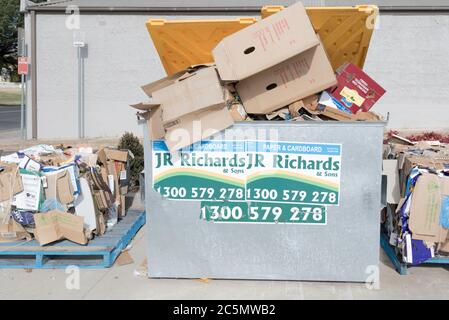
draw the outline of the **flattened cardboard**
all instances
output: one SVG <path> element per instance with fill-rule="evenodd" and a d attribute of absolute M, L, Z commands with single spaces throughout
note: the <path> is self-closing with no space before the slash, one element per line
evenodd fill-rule
<path fill-rule="evenodd" d="M 104 150 L 106 157 L 107 160 L 111 160 L 123 162 L 127 162 L 128 161 L 129 153 L 127 150 L 118 150 L 106 148 L 104 148 Z"/>
<path fill-rule="evenodd" d="M 235 81 L 245 79 L 282 62 L 300 53 L 317 45 L 319 42 L 313 28 L 302 2 L 298 2 L 289 7 L 251 25 L 221 40 L 218 44 L 212 51 L 213 57 L 222 80 L 229 81 Z"/>
<path fill-rule="evenodd" d="M 340 110 L 330 107 L 322 105 L 318 105 L 318 106 L 315 111 L 319 112 L 319 114 L 328 118 L 331 119 L 339 121 L 352 121 L 353 119 L 353 115 Z"/>
<path fill-rule="evenodd" d="M 47 184 L 46 182 L 47 187 L 44 188 L 46 199 L 57 199 L 60 203 L 65 205 L 74 202 L 74 191 L 69 171 L 67 170 L 63 170 L 53 173 L 49 173 L 45 175 Z"/>
<path fill-rule="evenodd" d="M 0 173 L 0 202 L 4 201 L 11 200 L 14 195 L 19 193 L 23 191 L 23 187 L 22 180 L 20 176 L 18 167 L 16 164 L 12 164 L 0 162 L 0 166 L 5 169 Z"/>
<path fill-rule="evenodd" d="M 165 131 L 162 124 L 162 108 L 160 104 L 150 103 L 140 103 L 136 104 L 130 105 L 131 107 L 144 112 L 138 113 L 138 116 L 146 120 L 151 139 L 154 140 L 163 138 L 165 134 Z"/>
<path fill-rule="evenodd" d="M 211 136 L 212 135 L 231 126 L 234 122 L 226 106 L 224 107 L 216 108 L 197 113 L 193 113 L 180 118 L 169 127 L 167 129 L 167 133 L 165 137 L 165 141 L 167 146 L 170 151 L 174 151 Z"/>
<path fill-rule="evenodd" d="M 57 210 L 53 210 L 46 213 L 39 213 L 34 215 L 36 227 L 35 232 L 35 236 L 41 246 L 58 240 L 67 239 L 79 244 L 87 244 L 87 239 L 83 230 L 84 222 L 84 218 Z"/>
<path fill-rule="evenodd" d="M 336 84 L 336 77 L 322 45 L 320 44 L 277 65 L 239 82 L 235 87 L 248 114 L 265 114 L 288 105 L 293 102 L 309 96 L 324 90 Z"/>
<path fill-rule="evenodd" d="M 18 223 L 13 219 L 10 217 L 4 223 L 0 223 L 0 242 L 12 242 L 24 239 L 31 240 L 32 238 L 30 234 L 25 230 L 23 226 Z"/>
<path fill-rule="evenodd" d="M 383 161 L 383 174 L 387 176 L 386 197 L 387 195 L 386 201 L 390 204 L 398 204 L 400 199 L 399 177 L 398 160 L 394 159 L 387 159 Z"/>
<path fill-rule="evenodd" d="M 409 227 L 412 233 L 412 239 L 421 240 L 428 242 L 445 242 L 447 238 L 449 230 L 441 227 L 440 224 L 440 216 L 442 196 L 445 195 L 445 196 L 449 195 L 449 177 L 438 177 L 436 174 L 424 173 L 418 178 L 413 192 L 410 211 Z"/>
<path fill-rule="evenodd" d="M 150 139 L 155 140 L 163 138 L 165 134 L 165 130 L 162 123 L 162 108 L 159 104 L 157 107 L 153 109 L 142 114 L 140 115 L 147 121 L 147 125 L 149 132 Z"/>

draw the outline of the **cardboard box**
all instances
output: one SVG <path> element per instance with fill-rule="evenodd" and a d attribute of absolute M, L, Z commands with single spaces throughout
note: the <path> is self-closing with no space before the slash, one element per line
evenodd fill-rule
<path fill-rule="evenodd" d="M 104 150 L 106 156 L 106 160 L 111 160 L 123 162 L 127 162 L 129 157 L 129 152 L 126 150 L 118 150 L 106 148 L 102 149 Z"/>
<path fill-rule="evenodd" d="M 19 169 L 16 164 L 12 164 L 0 162 L 0 167 L 3 167 L 3 171 L 0 174 L 0 202 L 5 201 L 11 200 L 14 195 L 19 193 L 23 191 L 23 187 L 22 180 L 19 173 Z"/>
<path fill-rule="evenodd" d="M 183 78 L 182 81 L 177 81 L 156 91 L 151 92 L 153 99 L 161 104 L 163 109 L 162 116 L 162 120 L 164 124 L 168 123 L 188 114 L 217 106 L 222 106 L 225 102 L 225 90 L 221 83 L 216 70 L 214 67 L 207 67 L 188 74 L 188 76 Z"/>
<path fill-rule="evenodd" d="M 172 123 L 171 127 L 167 127 L 167 132 L 165 136 L 165 143 L 170 151 L 182 148 L 209 137 L 231 126 L 234 122 L 230 113 L 226 106 L 216 108 L 197 113 L 190 114 L 183 117 Z"/>
<path fill-rule="evenodd" d="M 162 123 L 162 107 L 159 105 L 161 104 L 144 103 L 135 104 L 130 106 L 132 107 L 145 112 L 139 113 L 138 114 L 139 117 L 145 119 L 147 122 L 147 126 L 149 131 L 149 135 L 152 140 L 162 139 L 165 134 L 165 130 Z"/>
<path fill-rule="evenodd" d="M 58 240 L 67 239 L 79 244 L 87 244 L 87 239 L 84 230 L 84 218 L 57 210 L 53 210 L 45 213 L 39 213 L 34 215 L 36 227 L 35 232 L 35 236 L 41 246 Z"/>
<path fill-rule="evenodd" d="M 289 7 L 251 25 L 221 40 L 218 44 L 212 51 L 213 57 L 222 80 L 229 81 L 243 80 L 260 72 L 268 69 L 302 52 L 315 46 L 319 43 L 305 9 L 301 2 L 297 2 Z"/>
<path fill-rule="evenodd" d="M 344 107 L 354 113 L 360 110 L 367 111 L 375 104 L 386 91 L 370 77 L 359 68 L 351 63 L 346 63 L 337 70 L 337 77 L 338 83 L 336 87 L 331 89 L 329 93 Z"/>
<path fill-rule="evenodd" d="M 63 170 L 61 171 L 53 172 L 45 174 L 46 182 L 46 188 L 44 188 L 45 194 L 46 199 L 57 199 L 61 204 L 66 205 L 74 201 L 74 191 L 69 171 L 67 170 Z"/>
<path fill-rule="evenodd" d="M 235 87 L 248 114 L 265 114 L 288 105 L 293 102 L 309 96 L 334 86 L 337 82 L 333 69 L 328 59 L 325 51 L 322 45 L 318 44 L 312 48 L 305 51 L 285 61 L 257 74 L 239 82 Z"/>
<path fill-rule="evenodd" d="M 410 211 L 409 227 L 412 234 L 412 239 L 421 240 L 431 243 L 438 243 L 445 242 L 448 236 L 448 229 L 442 227 L 440 223 L 440 215 L 442 206 L 442 202 L 445 197 L 449 196 L 449 177 L 440 177 L 434 174 L 427 173 L 423 173 L 417 180 L 412 196 Z"/>
<path fill-rule="evenodd" d="M 228 88 L 222 84 L 214 66 L 196 66 L 186 70 L 144 86 L 142 88 L 147 95 L 154 100 L 150 103 L 142 103 L 131 106 L 145 113 L 139 114 L 147 120 L 151 140 L 164 138 L 170 151 L 176 150 L 208 137 L 232 125 L 234 122 L 227 107 L 228 100 L 232 98 Z"/>

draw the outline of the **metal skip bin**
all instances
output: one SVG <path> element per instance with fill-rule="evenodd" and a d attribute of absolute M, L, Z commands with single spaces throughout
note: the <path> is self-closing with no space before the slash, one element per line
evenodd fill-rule
<path fill-rule="evenodd" d="M 162 141 L 150 141 L 147 124 L 143 124 L 145 161 L 145 203 L 147 215 L 148 247 L 148 273 L 150 277 L 297 280 L 370 282 L 378 276 L 382 153 L 384 122 L 333 122 L 252 121 L 240 122 L 208 139 L 187 147 L 176 153 L 170 154 Z M 255 22 L 253 18 L 232 20 L 179 21 L 149 20 L 147 26 L 165 69 L 169 75 L 190 65 L 212 62 L 211 50 L 223 37 Z M 332 8 L 306 8 L 314 29 L 319 34 L 334 69 L 346 61 L 363 66 L 373 27 L 369 22 L 375 18 L 378 10 L 375 6 Z M 283 9 L 283 7 L 263 7 L 262 17 Z"/>
<path fill-rule="evenodd" d="M 163 141 L 150 141 L 147 128 L 144 124 L 145 182 L 148 241 L 148 273 L 150 277 L 297 280 L 340 281 L 364 282 L 378 274 L 379 248 L 379 214 L 381 206 L 381 160 L 384 122 L 275 122 L 260 121 L 256 122 L 241 122 L 209 139 L 183 149 L 179 153 L 169 154 Z"/>

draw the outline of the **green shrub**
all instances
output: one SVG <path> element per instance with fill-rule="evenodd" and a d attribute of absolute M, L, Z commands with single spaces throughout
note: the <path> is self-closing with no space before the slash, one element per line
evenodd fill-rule
<path fill-rule="evenodd" d="M 139 177 L 140 173 L 144 168 L 144 153 L 143 146 L 140 141 L 138 137 L 133 134 L 129 132 L 125 132 L 120 139 L 118 147 L 120 149 L 127 149 L 131 151 L 134 155 L 134 159 L 130 159 L 130 182 L 131 186 L 135 186 L 139 185 Z"/>

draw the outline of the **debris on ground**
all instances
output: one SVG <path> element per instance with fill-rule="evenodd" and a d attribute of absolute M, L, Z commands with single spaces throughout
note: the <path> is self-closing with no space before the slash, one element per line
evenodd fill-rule
<path fill-rule="evenodd" d="M 30 240 L 34 237 L 42 245 L 65 239 L 80 244 L 85 244 L 94 237 L 102 235 L 126 214 L 125 196 L 128 191 L 129 179 L 129 163 L 133 156 L 128 150 L 119 150 L 111 148 L 101 148 L 95 152 L 91 147 L 55 146 L 40 144 L 0 157 L 0 241 L 9 242 L 23 239 Z"/>

